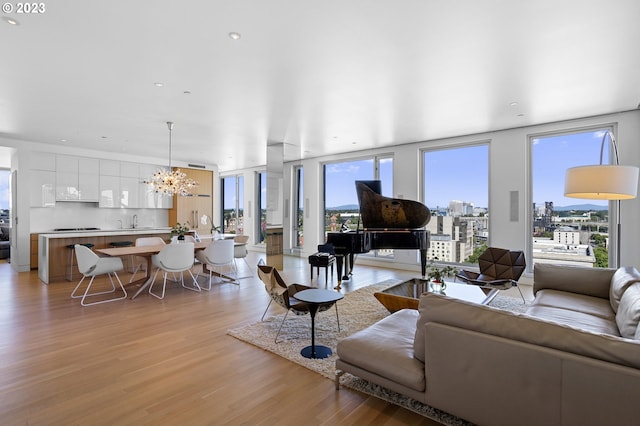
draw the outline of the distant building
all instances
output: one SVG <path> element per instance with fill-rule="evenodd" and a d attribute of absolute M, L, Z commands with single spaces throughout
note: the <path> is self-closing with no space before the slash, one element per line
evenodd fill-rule
<path fill-rule="evenodd" d="M 588 267 L 593 267 L 596 260 L 591 246 L 586 244 L 563 244 L 548 238 L 534 238 L 533 243 L 533 255 L 532 264 L 537 263 L 548 263 L 570 265 Z"/>
<path fill-rule="evenodd" d="M 571 227 L 560 227 L 554 231 L 554 236 L 553 241 L 559 244 L 570 246 L 580 245 L 580 232 Z"/>
<path fill-rule="evenodd" d="M 466 202 L 458 200 L 451 200 L 449 203 L 449 216 L 469 216 L 473 215 L 474 211 L 474 203 Z"/>
<path fill-rule="evenodd" d="M 553 211 L 553 202 L 549 201 L 545 203 L 544 213 L 542 217 L 543 223 L 547 226 L 551 224 L 552 223 Z"/>
<path fill-rule="evenodd" d="M 428 259 L 437 259 L 444 262 L 461 263 L 473 253 L 474 218 L 466 218 L 447 216 L 433 216 L 425 228 L 430 232 L 430 246 L 427 252 Z"/>

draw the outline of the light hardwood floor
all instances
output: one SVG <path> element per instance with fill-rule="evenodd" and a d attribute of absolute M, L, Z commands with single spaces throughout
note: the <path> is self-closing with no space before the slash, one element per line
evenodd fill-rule
<path fill-rule="evenodd" d="M 68 282 L 45 285 L 38 280 L 36 272 L 15 273 L 7 263 L 0 263 L 0 423 L 4 425 L 85 425 L 156 424 L 177 425 L 232 424 L 252 425 L 325 424 L 433 425 L 438 424 L 416 414 L 372 397 L 344 388 L 336 393 L 332 381 L 280 357 L 226 335 L 228 329 L 259 321 L 269 299 L 258 277 L 241 279 L 241 285 L 215 284 L 211 292 L 197 293 L 182 289 L 179 285 L 168 285 L 166 298 L 160 301 L 144 293 L 136 299 L 85 307 L 69 296 L 76 282 Z M 344 292 L 392 278 L 412 278 L 417 273 L 357 265 L 350 283 L 343 283 Z M 290 282 L 310 283 L 307 260 L 285 257 L 285 275 Z M 325 288 L 323 272 L 310 284 Z M 253 266 L 262 255 L 250 252 L 248 261 Z M 271 307 L 270 312 L 277 314 L 279 307 Z M 129 274 L 120 274 L 125 283 Z"/>

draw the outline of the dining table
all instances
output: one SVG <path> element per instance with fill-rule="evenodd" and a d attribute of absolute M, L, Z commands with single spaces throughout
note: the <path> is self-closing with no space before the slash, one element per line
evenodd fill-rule
<path fill-rule="evenodd" d="M 167 245 L 161 244 L 157 245 L 143 246 L 118 247 L 108 248 L 94 249 L 95 252 L 105 255 L 117 257 L 132 256 L 138 256 L 144 258 L 146 261 L 146 269 L 144 277 L 126 284 L 124 286 L 141 285 L 140 287 L 130 299 L 134 299 L 141 293 L 151 285 L 152 281 L 151 270 L 152 272 L 152 256 L 159 253 Z M 207 241 L 194 242 L 194 251 L 202 250 L 212 243 L 211 239 Z M 206 268 L 205 264 L 202 268 Z"/>

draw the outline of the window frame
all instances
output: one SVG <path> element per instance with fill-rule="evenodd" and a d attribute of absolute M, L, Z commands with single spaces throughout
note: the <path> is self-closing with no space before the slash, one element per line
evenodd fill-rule
<path fill-rule="evenodd" d="M 533 242 L 534 244 L 533 227 L 535 219 L 533 206 L 534 200 L 533 188 L 534 184 L 533 167 L 534 155 L 533 151 L 536 140 L 544 138 L 560 137 L 564 135 L 573 135 L 583 133 L 592 133 L 609 131 L 617 140 L 617 123 L 608 123 L 596 124 L 527 134 L 527 146 L 526 177 L 527 181 L 526 188 L 527 192 L 526 197 L 527 202 L 525 231 L 526 235 L 525 253 L 526 259 L 529 259 L 525 273 L 533 274 L 534 260 Z M 615 261 L 615 254 L 618 238 L 620 238 L 615 221 L 618 213 L 618 206 L 616 202 L 612 201 L 608 201 L 608 222 L 607 220 L 609 242 L 607 247 L 613 247 L 613 250 L 608 249 L 608 264 L 610 268 Z M 613 147 L 609 142 L 606 157 L 607 161 L 602 164 L 613 164 L 612 160 L 613 156 Z M 599 164 L 599 149 L 593 152 L 593 160 L 591 164 Z M 580 199 L 576 199 L 576 203 L 581 203 Z M 601 142 L 595 143 L 599 148 Z M 593 268 L 599 268 L 594 263 Z M 588 199 L 583 200 L 588 203 Z"/>
<path fill-rule="evenodd" d="M 432 147 L 420 148 L 420 167 L 419 188 L 421 196 L 421 202 L 429 208 L 426 198 L 426 156 L 428 152 L 445 151 L 477 147 L 486 147 L 487 162 L 486 177 L 487 187 L 486 199 L 487 206 L 486 223 L 488 236 L 484 245 L 479 245 L 475 240 L 479 238 L 472 229 L 473 249 L 472 247 L 471 256 L 485 245 L 491 246 L 491 223 L 490 219 L 491 205 L 491 139 L 484 139 L 452 144 L 444 144 Z M 468 257 L 458 262 L 441 262 L 461 266 L 472 266 L 478 263 L 464 262 Z M 460 247 L 451 247 L 452 252 L 458 252 Z M 429 252 L 431 252 L 434 243 L 433 239 L 430 245 Z M 430 208 L 432 215 L 432 221 L 434 211 Z"/>

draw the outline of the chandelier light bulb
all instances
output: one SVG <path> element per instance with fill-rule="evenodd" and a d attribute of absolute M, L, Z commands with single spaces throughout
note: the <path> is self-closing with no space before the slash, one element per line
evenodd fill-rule
<path fill-rule="evenodd" d="M 186 174 L 179 169 L 171 170 L 171 149 L 172 133 L 174 122 L 166 122 L 169 132 L 169 165 L 168 169 L 159 169 L 152 175 L 150 179 L 143 181 L 152 187 L 154 192 L 159 194 L 173 196 L 171 195 L 187 196 L 191 195 L 191 191 L 198 186 L 198 182 L 190 178 L 188 178 Z"/>

